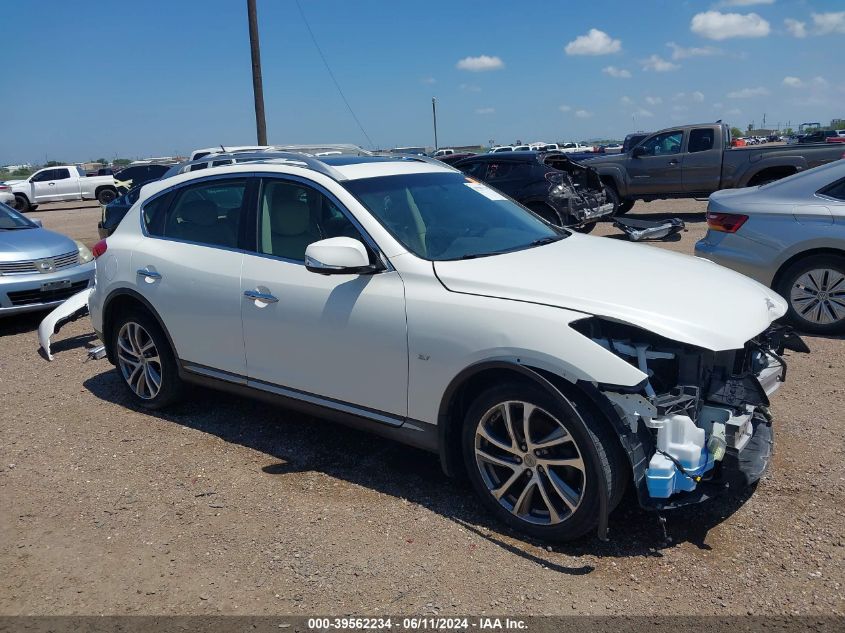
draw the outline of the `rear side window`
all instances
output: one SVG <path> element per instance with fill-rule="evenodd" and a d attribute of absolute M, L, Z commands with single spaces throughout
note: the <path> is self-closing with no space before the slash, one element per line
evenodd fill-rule
<path fill-rule="evenodd" d="M 714 131 L 709 128 L 701 128 L 691 130 L 689 139 L 688 152 L 692 153 L 710 150 L 714 148 Z"/>
<path fill-rule="evenodd" d="M 207 245 L 234 248 L 238 247 L 238 238 L 246 191 L 246 179 L 214 180 L 189 186 L 175 192 L 169 196 L 164 196 L 146 205 L 144 209 L 144 217 L 149 234 L 156 236 Z M 173 202 L 167 207 L 167 199 L 172 198 Z"/>
<path fill-rule="evenodd" d="M 820 190 L 818 193 L 826 196 L 840 200 L 845 201 L 845 178 Z"/>
<path fill-rule="evenodd" d="M 485 177 L 487 162 L 485 161 L 478 161 L 467 165 L 461 165 L 460 168 L 464 173 L 478 179 L 482 179 Z"/>

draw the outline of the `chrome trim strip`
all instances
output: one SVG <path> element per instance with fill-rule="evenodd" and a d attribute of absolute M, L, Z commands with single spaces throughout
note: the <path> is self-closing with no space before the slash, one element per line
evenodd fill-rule
<path fill-rule="evenodd" d="M 337 400 L 322 397 L 309 393 L 232 373 L 193 363 L 182 361 L 182 368 L 191 372 L 229 382 L 246 386 L 285 397 L 375 421 L 393 427 L 401 427 L 406 420 L 402 417 Z"/>

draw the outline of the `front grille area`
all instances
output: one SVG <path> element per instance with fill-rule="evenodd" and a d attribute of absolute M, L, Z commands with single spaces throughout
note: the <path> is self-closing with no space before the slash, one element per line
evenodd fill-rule
<path fill-rule="evenodd" d="M 4 275 L 19 274 L 29 274 L 42 272 L 47 273 L 58 271 L 77 265 L 79 262 L 79 255 L 78 251 L 73 251 L 61 255 L 33 260 L 24 260 L 12 262 L 0 262 L 0 274 Z M 53 265 L 47 268 L 39 267 L 38 263 L 46 261 Z"/>
<path fill-rule="evenodd" d="M 72 283 L 69 287 L 45 291 L 37 289 L 13 292 L 8 293 L 8 297 L 13 306 L 20 306 L 64 300 L 83 290 L 88 286 L 89 282 L 86 280 Z"/>

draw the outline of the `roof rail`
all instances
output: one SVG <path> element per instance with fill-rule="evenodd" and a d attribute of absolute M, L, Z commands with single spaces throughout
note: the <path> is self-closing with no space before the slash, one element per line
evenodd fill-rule
<path fill-rule="evenodd" d="M 207 164 L 216 160 L 231 159 L 236 163 L 280 162 L 297 164 L 339 181 L 348 179 L 337 170 L 311 155 L 305 153 L 264 150 L 262 151 L 224 152 L 208 155 L 193 161 L 188 161 L 178 164 L 178 173 L 184 173 L 186 168 L 200 164 Z"/>

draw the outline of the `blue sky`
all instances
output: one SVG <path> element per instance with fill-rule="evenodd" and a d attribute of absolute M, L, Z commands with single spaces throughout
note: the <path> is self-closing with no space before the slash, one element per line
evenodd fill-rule
<path fill-rule="evenodd" d="M 721 119 L 742 127 L 754 123 L 785 124 L 845 117 L 845 84 L 842 79 L 845 50 L 845 7 L 841 0 L 589 1 L 474 1 L 300 0 L 303 10 L 349 102 L 375 146 L 432 144 L 431 96 L 438 97 L 439 145 L 619 137 L 635 129 L 657 129 L 677 123 Z M 117 2 L 41 0 L 37 2 L 8 2 L 3 11 L 6 91 L 0 107 L 0 163 L 52 160 L 80 161 L 98 157 L 168 155 L 210 145 L 254 143 L 255 137 L 245 0 L 153 0 Z M 258 0 L 268 135 L 273 143 L 346 142 L 369 145 L 334 87 L 293 0 Z"/>

